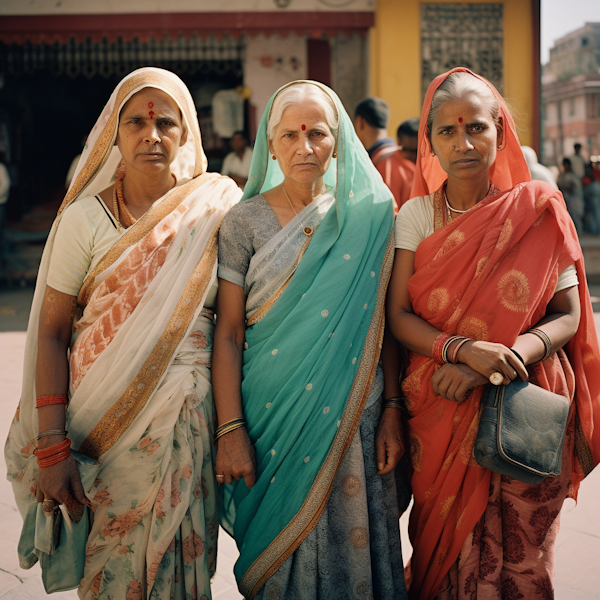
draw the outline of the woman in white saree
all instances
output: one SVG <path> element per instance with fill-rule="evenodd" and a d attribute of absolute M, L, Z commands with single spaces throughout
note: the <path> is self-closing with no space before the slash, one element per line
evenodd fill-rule
<path fill-rule="evenodd" d="M 78 590 L 80 598 L 114 598 L 134 600 L 145 598 L 210 598 L 210 577 L 215 573 L 217 522 L 213 461 L 213 405 L 210 374 L 214 323 L 212 309 L 216 293 L 217 235 L 222 218 L 242 194 L 232 180 L 208 172 L 193 101 L 183 81 L 168 71 L 145 67 L 127 76 L 116 88 L 91 133 L 74 178 L 51 231 L 42 260 L 28 329 L 22 394 L 5 449 L 9 475 L 22 516 L 37 498 L 48 515 L 62 502 L 69 513 L 77 511 L 78 501 L 92 508 L 91 530 L 86 544 L 85 571 Z M 72 447 L 92 461 L 80 477 L 74 457 L 42 459 L 65 440 L 67 433 Z"/>

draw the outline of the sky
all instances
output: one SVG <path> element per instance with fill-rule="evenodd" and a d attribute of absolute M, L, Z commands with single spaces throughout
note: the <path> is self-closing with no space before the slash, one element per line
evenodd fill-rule
<path fill-rule="evenodd" d="M 581 27 L 587 22 L 600 22 L 600 0 L 541 0 L 541 64 L 546 64 L 549 59 L 549 49 L 554 46 L 554 41 Z"/>

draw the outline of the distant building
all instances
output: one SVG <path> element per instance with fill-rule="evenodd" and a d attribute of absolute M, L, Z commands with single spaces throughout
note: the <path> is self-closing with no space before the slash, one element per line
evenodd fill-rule
<path fill-rule="evenodd" d="M 542 81 L 543 125 L 543 150 L 542 161 L 546 164 L 558 164 L 562 157 L 572 155 L 575 142 L 582 144 L 582 154 L 587 158 L 600 154 L 600 23 L 586 23 L 584 27 L 570 33 L 557 41 L 550 51 L 550 62 L 544 66 Z"/>

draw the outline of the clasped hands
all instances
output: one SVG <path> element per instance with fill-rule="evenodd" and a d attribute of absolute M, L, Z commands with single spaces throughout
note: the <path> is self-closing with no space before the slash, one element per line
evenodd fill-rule
<path fill-rule="evenodd" d="M 517 377 L 521 377 L 522 381 L 528 381 L 529 376 L 525 366 L 511 350 L 502 344 L 482 341 L 469 341 L 460 348 L 457 359 L 457 364 L 445 363 L 433 375 L 431 379 L 433 391 L 436 395 L 452 401 L 463 402 L 475 387 L 486 384 L 493 373 L 501 373 L 504 377 L 502 382 L 505 386 Z"/>

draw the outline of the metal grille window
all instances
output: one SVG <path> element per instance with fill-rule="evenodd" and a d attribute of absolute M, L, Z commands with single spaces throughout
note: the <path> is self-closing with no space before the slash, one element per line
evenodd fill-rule
<path fill-rule="evenodd" d="M 503 79 L 503 4 L 422 4 L 421 13 L 422 70 L 422 93 L 424 98 L 429 83 L 438 75 L 455 67 L 463 66 L 485 77 L 501 90 Z"/>
<path fill-rule="evenodd" d="M 145 43 L 136 38 L 128 42 L 120 38 L 114 42 L 104 39 L 100 42 L 93 42 L 90 38 L 81 44 L 72 39 L 68 43 L 40 44 L 27 43 L 22 45 L 0 45 L 0 72 L 16 76 L 35 73 L 40 70 L 48 70 L 55 76 L 66 75 L 73 78 L 82 75 L 89 79 L 97 75 L 108 78 L 114 75 L 121 77 L 135 69 L 144 66 L 158 66 L 182 74 L 189 74 L 214 72 L 218 74 L 233 73 L 241 77 L 244 45 L 244 38 L 234 39 L 228 35 L 218 39 L 212 35 L 204 38 L 195 35 L 188 38 L 181 36 L 175 39 L 156 40 L 151 38 Z"/>

